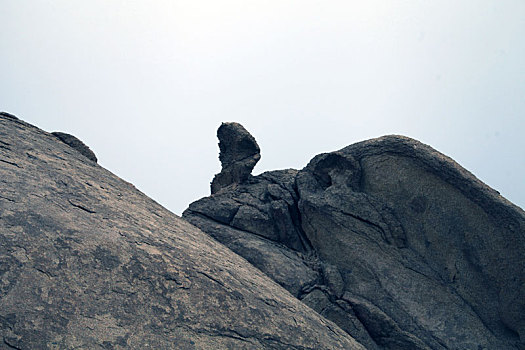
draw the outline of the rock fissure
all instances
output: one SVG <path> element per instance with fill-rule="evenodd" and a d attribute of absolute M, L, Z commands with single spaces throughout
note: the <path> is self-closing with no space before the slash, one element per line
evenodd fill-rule
<path fill-rule="evenodd" d="M 298 231 L 300 240 L 307 252 L 313 252 L 314 250 L 312 245 L 305 232 L 303 228 L 301 213 L 299 209 L 299 205 L 300 195 L 294 178 L 294 182 L 292 187 L 295 195 L 294 198 L 294 203 L 293 210 L 290 211 L 293 222 Z"/>
<path fill-rule="evenodd" d="M 363 222 L 363 223 L 376 229 L 383 239 L 385 243 L 391 244 L 387 238 L 385 231 L 380 225 L 354 214 L 347 212 L 343 210 L 339 210 L 340 213 L 346 216 L 348 216 L 359 221 Z M 357 233 L 359 232 L 357 231 L 353 231 Z M 336 210 L 335 207 L 334 210 Z"/>
<path fill-rule="evenodd" d="M 227 288 L 224 283 L 217 279 L 213 277 L 209 274 L 201 271 L 197 271 L 197 273 L 202 275 L 206 277 L 207 279 L 211 280 L 216 283 L 220 285 L 222 287 L 227 289 Z"/>
<path fill-rule="evenodd" d="M 70 204 L 74 207 L 78 208 L 86 212 L 91 214 L 95 214 L 97 212 L 93 210 L 86 207 L 86 206 L 79 204 L 76 203 L 70 200 L 68 200 Z"/>
<path fill-rule="evenodd" d="M 14 166 L 18 168 L 23 168 L 17 164 L 18 163 L 8 161 L 3 159 L 0 159 L 0 163 L 1 162 Z"/>
<path fill-rule="evenodd" d="M 41 273 L 46 276 L 46 277 L 51 279 L 55 277 L 56 276 L 54 276 L 49 272 L 43 269 L 36 267 L 34 267 L 35 270 Z"/>
<path fill-rule="evenodd" d="M 16 202 L 15 200 L 4 196 L 0 195 L 0 198 L 13 203 Z"/>
<path fill-rule="evenodd" d="M 8 348 L 17 350 L 21 350 L 23 349 L 15 345 L 8 341 L 6 337 L 4 337 L 3 340 L 4 343 Z"/>

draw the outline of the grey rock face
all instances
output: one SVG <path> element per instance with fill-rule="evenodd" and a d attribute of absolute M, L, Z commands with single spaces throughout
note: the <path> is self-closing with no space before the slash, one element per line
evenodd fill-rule
<path fill-rule="evenodd" d="M 220 191 L 220 190 L 233 184 L 240 184 L 247 180 L 256 164 L 260 158 L 260 150 L 253 136 L 240 124 L 231 122 L 233 123 L 223 123 L 219 128 L 217 134 L 219 141 L 220 155 L 219 157 L 221 162 L 222 168 L 221 172 L 215 176 L 211 184 L 211 190 L 212 194 Z"/>
<path fill-rule="evenodd" d="M 346 147 L 340 151 L 318 155 L 301 171 L 292 170 L 268 172 L 191 204 L 182 216 L 235 251 L 321 315 L 333 321 L 368 349 L 525 349 L 525 214 L 452 160 L 426 145 L 402 136 L 387 136 Z"/>
<path fill-rule="evenodd" d="M 0 116 L 0 348 L 17 349 L 338 349 L 364 349 L 353 338 L 306 306 L 245 260 L 195 227 L 165 209 L 127 183 L 93 162 L 87 161 L 52 135 L 23 122 Z M 296 267 L 303 264 L 304 260 L 275 243 L 271 253 Z M 216 218 L 225 221 L 231 216 L 229 207 L 226 203 Z M 254 251 L 259 249 L 258 242 L 247 236 L 239 245 L 251 243 Z M 310 276 L 305 272 L 300 278 L 306 281 Z M 283 271 L 282 275 L 291 275 L 291 271 Z"/>
<path fill-rule="evenodd" d="M 97 158 L 90 148 L 86 145 L 80 140 L 74 136 L 66 133 L 60 132 L 53 132 L 52 134 L 60 140 L 69 146 L 75 149 L 80 153 L 87 158 L 92 161 L 97 162 Z"/>

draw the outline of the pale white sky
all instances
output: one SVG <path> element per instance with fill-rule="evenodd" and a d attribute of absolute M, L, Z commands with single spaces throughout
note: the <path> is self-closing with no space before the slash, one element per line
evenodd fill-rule
<path fill-rule="evenodd" d="M 263 155 L 254 173 L 290 167 L 301 169 L 315 154 L 335 150 L 358 141 L 387 134 L 403 134 L 420 140 L 447 154 L 513 202 L 525 208 L 525 1 L 521 0 L 369 0 L 365 1 L 259 0 L 171 0 L 0 0 L 0 108 L 48 131 L 64 131 L 76 135 L 93 149 L 101 164 L 176 213 L 181 213 L 192 201 L 209 194 L 209 182 L 220 169 L 215 131 L 222 121 L 240 121 L 257 139 Z"/>

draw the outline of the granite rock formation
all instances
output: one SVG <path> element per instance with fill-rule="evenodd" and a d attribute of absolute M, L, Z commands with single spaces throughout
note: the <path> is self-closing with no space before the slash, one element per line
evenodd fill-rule
<path fill-rule="evenodd" d="M 239 123 L 229 122 L 231 123 L 223 123 L 218 129 L 217 134 L 219 141 L 220 154 L 219 158 L 221 162 L 222 168 L 220 173 L 216 174 L 211 184 L 211 194 L 216 193 L 227 187 L 245 182 L 247 180 L 256 164 L 260 158 L 260 150 L 253 136 Z"/>
<path fill-rule="evenodd" d="M 339 151 L 317 155 L 303 170 L 279 170 L 248 177 L 236 186 L 227 187 L 191 204 L 183 214 L 184 218 L 240 255 L 318 313 L 336 324 L 368 349 L 456 349 L 460 350 L 525 349 L 525 213 L 449 158 L 420 142 L 401 136 L 387 136 L 348 146 Z M 230 151 L 221 147 L 221 155 Z"/>
<path fill-rule="evenodd" d="M 170 212 L 127 183 L 61 141 L 53 135 L 17 119 L 0 115 L 0 348 L 15 349 L 348 349 L 365 349 L 348 334 L 308 307 L 263 273 L 219 242 Z M 301 265 L 303 260 L 277 247 L 274 254 L 285 254 Z M 228 216 L 229 208 L 227 202 L 221 210 Z"/>

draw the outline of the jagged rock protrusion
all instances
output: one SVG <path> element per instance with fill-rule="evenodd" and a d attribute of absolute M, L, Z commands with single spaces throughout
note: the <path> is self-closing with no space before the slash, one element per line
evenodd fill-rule
<path fill-rule="evenodd" d="M 220 190 L 233 184 L 240 184 L 247 180 L 256 164 L 260 158 L 260 150 L 255 139 L 241 124 L 234 122 L 222 123 L 217 132 L 217 136 L 219 140 L 220 155 L 219 157 L 222 167 L 220 174 L 216 174 L 211 184 L 211 193 L 214 194 L 220 191 Z"/>
<path fill-rule="evenodd" d="M 97 158 L 94 153 L 89 147 L 76 137 L 70 134 L 65 133 L 61 132 L 52 132 L 53 135 L 66 144 L 76 150 L 91 161 L 97 162 Z"/>

